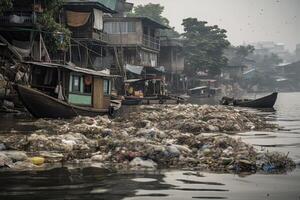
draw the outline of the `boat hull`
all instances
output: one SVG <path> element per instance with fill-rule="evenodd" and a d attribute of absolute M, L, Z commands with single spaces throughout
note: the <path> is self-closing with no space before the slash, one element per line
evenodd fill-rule
<path fill-rule="evenodd" d="M 124 100 L 122 102 L 123 105 L 141 105 L 158 104 L 176 104 L 183 103 L 186 101 L 182 98 L 177 96 L 165 95 L 157 95 L 159 96 L 145 97 L 142 98 L 138 97 L 126 96 Z"/>
<path fill-rule="evenodd" d="M 140 105 L 142 101 L 142 99 L 130 99 L 126 98 L 122 101 L 122 105 Z"/>
<path fill-rule="evenodd" d="M 273 107 L 276 102 L 278 94 L 279 93 L 275 92 L 269 95 L 258 99 L 252 100 L 239 100 L 231 99 L 232 103 L 233 106 L 245 107 L 256 108 L 273 108 Z M 223 101 L 223 105 L 227 105 L 231 103 L 227 100 L 225 104 Z M 228 98 L 226 99 L 230 99 L 231 98 Z"/>
<path fill-rule="evenodd" d="M 94 116 L 108 114 L 110 109 L 95 109 L 86 107 L 82 107 L 69 104 L 63 101 L 57 99 L 38 91 L 28 87 L 20 85 L 14 85 L 17 91 L 22 102 L 26 108 L 34 117 L 41 118 L 70 118 L 81 115 L 82 116 Z"/>

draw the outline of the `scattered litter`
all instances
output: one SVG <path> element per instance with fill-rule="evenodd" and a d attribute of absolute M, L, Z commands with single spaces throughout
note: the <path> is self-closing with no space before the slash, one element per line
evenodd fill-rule
<path fill-rule="evenodd" d="M 0 158 L 0 167 L 15 166 L 21 169 L 22 165 L 16 161 L 27 162 L 23 165 L 32 168 L 31 164 L 67 162 L 91 162 L 100 166 L 107 164 L 119 168 L 145 168 L 149 169 L 164 168 L 185 168 L 237 173 L 244 172 L 255 173 L 258 169 L 271 174 L 275 170 L 288 170 L 293 168 L 296 164 L 286 155 L 257 150 L 252 146 L 230 136 L 233 133 L 253 130 L 260 131 L 268 129 L 276 130 L 279 126 L 266 122 L 265 118 L 256 114 L 235 109 L 231 107 L 187 104 L 188 105 L 161 105 L 141 106 L 136 110 L 115 119 L 110 119 L 106 116 L 90 117 L 77 117 L 72 120 L 50 120 L 40 119 L 33 123 L 40 129 L 28 135 L 23 135 L 19 133 L 12 133 L 0 136 L 0 144 L 4 145 L 8 151 L 1 151 Z M 25 160 L 29 157 L 42 157 L 29 163 Z M 11 150 L 23 151 L 18 154 L 5 154 Z"/>

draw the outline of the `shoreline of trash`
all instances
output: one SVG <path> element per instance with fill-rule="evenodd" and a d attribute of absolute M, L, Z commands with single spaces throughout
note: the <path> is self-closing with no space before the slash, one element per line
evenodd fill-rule
<path fill-rule="evenodd" d="M 268 123 L 264 117 L 247 111 L 242 111 L 232 107 L 184 104 L 177 105 L 163 105 L 141 106 L 125 115 L 112 119 L 105 116 L 92 117 L 77 117 L 71 120 L 52 120 L 40 119 L 32 123 L 39 129 L 30 134 L 10 133 L 0 135 L 0 168 L 7 170 L 40 170 L 47 166 L 54 166 L 59 163 L 72 163 L 90 166 L 107 167 L 123 170 L 128 170 L 146 169 L 150 170 L 161 169 L 186 169 L 233 173 L 255 173 L 260 171 L 268 173 L 285 172 L 294 168 L 295 164 L 288 156 L 277 152 L 259 151 L 252 146 L 230 136 L 232 134 L 247 131 L 255 130 L 259 131 L 266 130 L 272 131 L 278 129 L 278 125 Z"/>

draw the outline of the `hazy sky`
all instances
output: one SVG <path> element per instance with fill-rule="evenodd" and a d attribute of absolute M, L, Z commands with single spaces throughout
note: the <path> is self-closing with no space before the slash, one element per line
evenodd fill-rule
<path fill-rule="evenodd" d="M 286 47 L 291 50 L 295 50 L 295 44 L 300 42 L 300 0 L 126 0 L 135 4 L 158 3 L 165 7 L 165 12 L 162 14 L 169 19 L 171 26 L 174 26 L 177 31 L 182 32 L 183 30 L 181 24 L 183 19 L 189 17 L 194 17 L 207 22 L 211 25 L 218 25 L 228 31 L 227 35 L 231 43 L 235 45 L 252 42 L 261 41 L 274 41 L 280 43 L 285 43 Z"/>

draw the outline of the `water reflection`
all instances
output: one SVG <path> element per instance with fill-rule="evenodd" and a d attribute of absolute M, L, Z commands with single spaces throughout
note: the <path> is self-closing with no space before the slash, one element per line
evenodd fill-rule
<path fill-rule="evenodd" d="M 1 114 L 0 112 L 0 134 L 9 132 L 14 131 L 21 133 L 32 132 L 30 131 L 36 130 L 36 126 L 35 128 L 30 122 L 37 120 L 33 118 L 30 115 L 26 114 Z"/>
<path fill-rule="evenodd" d="M 296 199 L 300 196 L 300 192 L 298 191 L 299 169 L 296 169 L 290 176 L 282 175 L 265 175 L 259 174 L 248 176 L 239 176 L 231 174 L 221 174 L 203 173 L 199 174 L 194 172 L 178 171 L 135 172 L 125 173 L 116 173 L 107 169 L 91 168 L 70 168 L 64 167 L 47 171 L 27 172 L 1 172 L 0 181 L 0 199 L 90 199 L 88 200 L 99 199 L 161 199 L 231 199 L 267 199 L 267 195 L 272 196 L 272 199 L 281 199 L 286 196 L 289 199 Z"/>
<path fill-rule="evenodd" d="M 33 195 L 35 199 L 117 199 L 122 199 L 126 197 L 131 197 L 136 196 L 136 189 L 149 190 L 156 190 L 149 196 L 166 196 L 163 194 L 159 194 L 158 190 L 168 190 L 175 186 L 164 183 L 163 179 L 164 175 L 158 172 L 156 173 L 129 173 L 131 174 L 123 173 L 116 174 L 107 169 L 93 168 L 70 168 L 65 167 L 61 168 L 58 168 L 47 171 L 27 172 L 1 172 L 0 181 L 0 199 L 32 199 Z M 140 178 L 141 177 L 155 180 L 151 182 L 139 182 L 133 179 Z"/>
<path fill-rule="evenodd" d="M 247 110 L 258 113 L 265 116 L 270 122 L 276 123 L 280 126 L 279 130 L 275 132 L 250 132 L 238 134 L 239 137 L 242 137 L 243 140 L 256 146 L 259 148 L 264 147 L 271 151 L 277 151 L 282 152 L 288 154 L 295 160 L 300 159 L 300 97 L 300 93 L 279 93 L 277 101 L 275 105 L 275 111 L 265 111 L 250 109 Z"/>
<path fill-rule="evenodd" d="M 197 195 L 195 198 L 203 198 L 198 195 L 202 192 L 206 197 L 216 199 L 222 199 L 226 198 L 223 193 L 229 191 L 223 183 L 201 180 L 207 178 L 204 176 L 185 175 L 181 171 L 176 176 L 170 175 L 174 172 L 145 172 L 115 173 L 107 169 L 93 168 L 71 168 L 63 167 L 45 171 L 13 172 L 1 172 L 0 181 L 0 199 L 32 199 L 33 197 L 36 199 L 115 199 L 134 198 L 138 199 L 147 198 L 169 197 L 176 193 L 180 196 L 188 192 Z M 216 196 L 216 192 L 221 194 Z M 178 179 L 173 179 L 177 177 L 181 177 Z"/>

